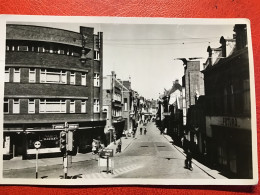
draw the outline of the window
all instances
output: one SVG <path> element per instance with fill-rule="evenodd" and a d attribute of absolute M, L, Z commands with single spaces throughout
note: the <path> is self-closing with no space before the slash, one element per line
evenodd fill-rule
<path fill-rule="evenodd" d="M 100 51 L 95 50 L 94 53 L 94 60 L 99 60 L 100 59 L 99 52 Z"/>
<path fill-rule="evenodd" d="M 28 113 L 35 113 L 35 100 L 33 99 L 29 99 L 28 104 Z"/>
<path fill-rule="evenodd" d="M 43 83 L 55 83 L 66 84 L 67 82 L 67 73 L 66 71 L 50 70 L 45 69 L 41 69 L 40 74 L 40 82 Z"/>
<path fill-rule="evenodd" d="M 30 68 L 29 71 L 29 82 L 31 83 L 35 83 L 36 81 L 36 69 L 34 68 Z"/>
<path fill-rule="evenodd" d="M 124 111 L 127 111 L 128 110 L 127 99 L 128 98 L 124 98 Z"/>
<path fill-rule="evenodd" d="M 66 113 L 66 104 L 65 100 L 57 100 L 53 99 L 55 100 L 49 99 L 50 100 L 43 99 L 41 101 L 40 99 L 40 103 L 39 112 L 42 113 Z"/>
<path fill-rule="evenodd" d="M 16 68 L 15 67 L 14 72 L 13 82 L 20 82 L 20 68 Z"/>
<path fill-rule="evenodd" d="M 98 73 L 95 73 L 94 76 L 94 85 L 95 87 L 99 87 L 100 85 L 100 77 Z"/>
<path fill-rule="evenodd" d="M 38 47 L 38 52 L 42 52 L 41 53 L 45 52 L 45 48 L 43 47 Z"/>
<path fill-rule="evenodd" d="M 19 51 L 28 51 L 28 49 L 29 51 L 28 46 L 18 46 L 17 49 Z"/>
<path fill-rule="evenodd" d="M 70 84 L 75 85 L 75 72 L 71 72 L 70 75 Z"/>
<path fill-rule="evenodd" d="M 65 54 L 64 50 L 58 50 L 58 52 L 56 53 L 64 55 Z"/>
<path fill-rule="evenodd" d="M 10 68 L 5 68 L 5 82 L 9 82 L 10 80 Z"/>
<path fill-rule="evenodd" d="M 81 76 L 81 85 L 85 85 L 86 87 L 86 73 L 82 73 Z"/>
<path fill-rule="evenodd" d="M 86 113 L 86 101 L 84 100 L 82 100 L 81 105 L 81 113 Z"/>
<path fill-rule="evenodd" d="M 94 99 L 94 113 L 96 113 L 100 111 L 99 99 Z"/>
<path fill-rule="evenodd" d="M 13 113 L 15 114 L 20 113 L 20 100 L 18 99 L 14 99 L 13 102 Z"/>
<path fill-rule="evenodd" d="M 9 113 L 9 100 L 8 99 L 4 99 L 4 113 Z"/>
<path fill-rule="evenodd" d="M 9 46 L 6 46 L 6 51 L 9 51 L 10 50 Z"/>
<path fill-rule="evenodd" d="M 75 113 L 75 102 L 76 101 L 72 100 L 70 102 L 70 113 Z"/>

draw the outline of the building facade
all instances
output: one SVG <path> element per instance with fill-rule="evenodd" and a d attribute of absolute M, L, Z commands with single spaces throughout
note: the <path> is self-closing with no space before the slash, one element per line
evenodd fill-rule
<path fill-rule="evenodd" d="M 103 33 L 94 34 L 94 28 L 80 27 L 79 32 L 75 32 L 59 29 L 37 26 L 8 24 L 6 33 L 5 87 L 4 96 L 4 143 L 5 157 L 10 158 L 21 155 L 24 159 L 35 154 L 34 145 L 34 141 L 41 141 L 42 146 L 39 152 L 43 154 L 60 154 L 59 137 L 60 131 L 64 130 L 61 124 L 68 123 L 70 127 L 75 129 L 74 134 L 75 152 L 80 151 L 85 151 L 90 147 L 93 138 L 102 137 L 105 124 L 100 107 L 102 107 L 102 84 L 103 64 Z"/>
<path fill-rule="evenodd" d="M 221 45 L 218 59 L 214 62 L 210 62 L 212 54 L 212 50 L 208 48 L 209 58 L 204 71 L 205 83 L 206 111 L 205 109 L 206 121 L 206 133 L 208 138 L 207 143 L 208 157 L 212 164 L 214 164 L 222 171 L 234 178 L 252 178 L 252 155 L 251 118 L 249 65 L 246 28 L 246 25 L 235 25 L 234 30 L 235 46 L 228 56 L 227 53 L 227 42 L 222 36 L 220 40 Z"/>

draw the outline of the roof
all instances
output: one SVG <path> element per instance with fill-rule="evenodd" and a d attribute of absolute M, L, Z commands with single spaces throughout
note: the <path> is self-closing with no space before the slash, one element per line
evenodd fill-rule
<path fill-rule="evenodd" d="M 207 66 L 207 68 L 201 71 L 203 73 L 213 70 L 220 67 L 225 66 L 225 64 L 231 62 L 233 60 L 238 58 L 239 56 L 246 55 L 248 56 L 248 48 L 247 47 L 243 48 L 244 49 L 234 51 L 231 55 L 225 58 L 220 58 L 220 60 L 215 64 L 211 66 Z"/>

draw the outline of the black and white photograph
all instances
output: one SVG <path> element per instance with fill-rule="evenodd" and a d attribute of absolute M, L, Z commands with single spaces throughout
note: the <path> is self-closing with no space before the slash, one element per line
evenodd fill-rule
<path fill-rule="evenodd" d="M 15 16 L 0 16 L 2 31 L 0 36 L 1 90 L 3 112 L 0 116 L 2 124 L 1 135 L 2 145 L 0 165 L 1 176 L 0 183 L 14 184 L 67 185 L 116 185 L 120 184 L 183 185 L 256 185 L 258 180 L 257 159 L 256 113 L 253 56 L 250 23 L 247 19 L 184 19 L 138 18 L 85 17 Z"/>

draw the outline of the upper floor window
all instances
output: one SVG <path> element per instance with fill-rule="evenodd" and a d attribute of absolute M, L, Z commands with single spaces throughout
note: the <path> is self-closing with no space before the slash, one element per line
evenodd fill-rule
<path fill-rule="evenodd" d="M 20 100 L 18 99 L 14 99 L 13 102 L 13 113 L 15 114 L 20 113 Z"/>
<path fill-rule="evenodd" d="M 100 54 L 98 50 L 94 50 L 94 60 L 100 60 Z"/>
<path fill-rule="evenodd" d="M 28 113 L 35 113 L 35 100 L 33 99 L 29 99 L 28 102 Z"/>
<path fill-rule="evenodd" d="M 55 100 L 49 99 L 50 100 L 42 99 L 40 101 L 39 112 L 42 113 L 66 113 L 66 101 L 64 100 L 57 100 L 53 99 Z"/>
<path fill-rule="evenodd" d="M 75 102 L 76 101 L 72 100 L 70 102 L 70 113 L 75 113 Z"/>
<path fill-rule="evenodd" d="M 6 51 L 9 51 L 10 49 L 11 48 L 7 45 L 6 47 Z"/>
<path fill-rule="evenodd" d="M 13 82 L 20 82 L 20 68 L 16 68 L 15 67 L 14 72 Z"/>
<path fill-rule="evenodd" d="M 86 73 L 82 73 L 81 76 L 81 85 L 86 85 Z"/>
<path fill-rule="evenodd" d="M 67 73 L 66 71 L 50 70 L 45 69 L 41 69 L 40 76 L 40 82 L 43 83 L 57 83 L 66 84 L 67 82 Z"/>
<path fill-rule="evenodd" d="M 100 112 L 100 106 L 99 99 L 94 99 L 94 113 Z"/>
<path fill-rule="evenodd" d="M 128 109 L 128 105 L 127 98 L 124 98 L 124 111 L 127 111 Z"/>
<path fill-rule="evenodd" d="M 9 82 L 10 80 L 10 68 L 5 68 L 5 82 Z"/>
<path fill-rule="evenodd" d="M 82 100 L 81 105 L 81 113 L 86 113 L 86 101 L 84 100 Z"/>
<path fill-rule="evenodd" d="M 38 47 L 38 52 L 45 52 L 45 48 L 43 47 Z"/>
<path fill-rule="evenodd" d="M 95 73 L 94 76 L 94 85 L 95 87 L 99 87 L 100 85 L 100 77 L 98 73 Z"/>
<path fill-rule="evenodd" d="M 18 46 L 17 49 L 17 51 L 29 51 L 28 46 Z"/>
<path fill-rule="evenodd" d="M 4 113 L 9 113 L 9 99 L 4 99 Z"/>
<path fill-rule="evenodd" d="M 34 68 L 30 68 L 29 71 L 29 82 L 31 83 L 35 83 L 36 81 L 36 69 Z"/>
<path fill-rule="evenodd" d="M 70 75 L 70 84 L 75 85 L 75 72 L 71 72 Z"/>

